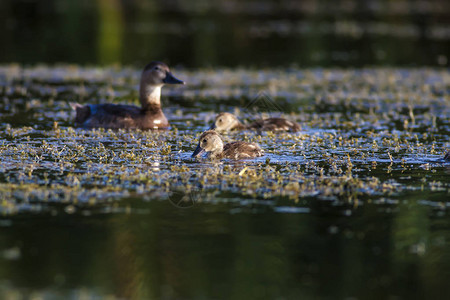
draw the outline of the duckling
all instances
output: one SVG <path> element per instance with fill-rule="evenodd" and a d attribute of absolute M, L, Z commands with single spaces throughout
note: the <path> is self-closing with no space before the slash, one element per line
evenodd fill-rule
<path fill-rule="evenodd" d="M 242 124 L 237 118 L 236 116 L 230 113 L 225 112 L 217 115 L 214 123 L 210 128 L 210 130 L 214 129 L 218 131 L 240 130 L 251 129 L 249 130 L 268 131 L 287 131 L 296 132 L 300 130 L 300 125 L 294 122 L 287 120 L 283 118 L 275 118 L 261 119 L 247 125 Z"/>
<path fill-rule="evenodd" d="M 106 104 L 90 105 L 83 105 L 76 103 L 72 103 L 71 106 L 76 112 L 75 122 L 77 126 L 88 128 L 108 128 L 117 129 L 121 128 L 140 129 L 163 129 L 169 127 L 169 123 L 162 110 L 160 102 L 161 89 L 164 84 L 184 84 L 184 81 L 178 79 L 172 75 L 168 66 L 164 63 L 155 61 L 146 65 L 142 73 L 140 82 L 139 97 L 141 107 L 129 105 Z"/>
<path fill-rule="evenodd" d="M 213 130 L 206 131 L 200 136 L 199 143 L 197 147 L 191 157 L 196 157 L 206 152 L 209 158 L 218 159 L 224 158 L 237 159 L 252 158 L 259 157 L 264 155 L 264 151 L 258 145 L 254 143 L 249 143 L 241 141 L 232 142 L 224 145 L 222 140 L 218 133 Z"/>

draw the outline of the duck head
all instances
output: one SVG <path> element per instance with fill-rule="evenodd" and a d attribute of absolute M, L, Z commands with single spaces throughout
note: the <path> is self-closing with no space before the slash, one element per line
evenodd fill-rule
<path fill-rule="evenodd" d="M 144 69 L 141 76 L 140 87 L 140 99 L 141 105 L 144 110 L 150 107 L 160 107 L 160 101 L 161 89 L 164 84 L 185 84 L 185 82 L 176 78 L 170 71 L 169 67 L 165 64 L 161 62 L 150 62 Z"/>
<path fill-rule="evenodd" d="M 239 126 L 240 124 L 239 120 L 236 117 L 236 116 L 230 113 L 224 112 L 225 113 L 221 113 L 216 116 L 215 121 L 210 128 L 210 130 L 225 131 L 231 130 Z"/>
<path fill-rule="evenodd" d="M 161 62 L 155 62 L 157 61 L 147 64 L 143 71 L 141 78 L 141 84 L 147 85 L 160 86 L 167 84 L 185 84 L 185 82 L 174 77 L 167 65 Z"/>
<path fill-rule="evenodd" d="M 212 130 L 208 130 L 203 133 L 200 137 L 199 142 L 197 147 L 192 155 L 192 157 L 196 157 L 206 152 L 211 154 L 209 155 L 215 155 L 220 154 L 223 150 L 223 143 L 221 138 L 216 132 Z"/>

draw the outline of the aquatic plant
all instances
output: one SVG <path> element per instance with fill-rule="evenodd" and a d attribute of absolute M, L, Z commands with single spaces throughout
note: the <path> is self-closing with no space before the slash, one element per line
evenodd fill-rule
<path fill-rule="evenodd" d="M 300 69 L 284 72 L 277 70 L 258 71 L 222 69 L 180 73 L 181 77 L 192 79 L 188 86 L 168 91 L 168 117 L 174 126 L 168 131 L 87 130 L 73 129 L 73 115 L 66 101 L 73 100 L 95 102 L 137 103 L 135 90 L 139 77 L 139 70 L 110 68 L 102 69 L 71 66 L 21 68 L 16 65 L 0 66 L 1 96 L 4 100 L 0 107 L 1 126 L 0 141 L 0 209 L 3 214 L 48 211 L 59 205 L 68 207 L 67 212 L 102 210 L 106 207 L 120 207 L 122 198 L 138 198 L 144 200 L 169 200 L 176 195 L 188 195 L 189 201 L 200 202 L 257 201 L 275 207 L 281 201 L 289 200 L 293 206 L 308 206 L 313 199 L 331 201 L 356 208 L 368 201 L 387 199 L 393 203 L 409 190 L 420 192 L 433 203 L 440 202 L 446 209 L 449 190 L 448 164 L 440 159 L 449 145 L 449 99 L 447 93 L 450 77 L 447 71 L 428 69 L 406 70 L 391 69 L 339 70 Z M 191 160 L 190 155 L 196 146 L 198 133 L 208 127 L 217 111 L 231 111 L 239 115 L 247 102 L 264 89 L 287 114 L 301 125 L 302 131 L 297 133 L 266 133 L 239 132 L 224 136 L 225 141 L 238 140 L 259 143 L 266 152 L 267 156 L 244 162 L 212 162 Z M 192 106 L 193 101 L 203 107 Z"/>

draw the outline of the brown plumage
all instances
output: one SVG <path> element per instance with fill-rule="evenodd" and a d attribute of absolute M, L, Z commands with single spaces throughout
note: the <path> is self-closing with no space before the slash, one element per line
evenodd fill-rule
<path fill-rule="evenodd" d="M 270 118 L 266 119 L 258 120 L 248 125 L 247 128 L 264 131 L 287 131 L 296 132 L 300 130 L 300 125 L 297 123 L 287 120 L 283 118 Z"/>
<path fill-rule="evenodd" d="M 254 143 L 250 143 L 239 141 L 234 142 L 223 145 L 223 142 L 220 136 L 216 132 L 212 130 L 208 130 L 201 135 L 199 139 L 199 143 L 197 147 L 191 157 L 196 157 L 206 152 L 210 158 L 221 159 L 223 158 L 236 159 L 252 158 L 259 157 L 264 155 L 264 151 L 258 145 Z"/>
<path fill-rule="evenodd" d="M 300 125 L 294 122 L 287 120 L 283 118 L 270 118 L 258 120 L 250 124 L 246 125 L 242 124 L 237 118 L 237 117 L 230 113 L 225 112 L 217 115 L 214 124 L 209 128 L 219 131 L 239 130 L 243 130 L 248 129 L 248 130 L 269 131 L 287 131 L 296 132 L 300 130 Z"/>
<path fill-rule="evenodd" d="M 139 99 L 141 103 L 141 107 L 129 105 L 104 104 L 92 105 L 83 105 L 76 103 L 72 103 L 71 106 L 76 112 L 75 122 L 77 126 L 88 128 L 108 128 L 117 129 L 121 128 L 140 129 L 161 129 L 169 127 L 169 123 L 162 110 L 160 102 L 161 89 L 164 84 L 184 84 L 184 82 L 174 77 L 166 64 L 159 62 L 152 62 L 147 65 L 142 72 L 140 84 L 140 94 Z"/>

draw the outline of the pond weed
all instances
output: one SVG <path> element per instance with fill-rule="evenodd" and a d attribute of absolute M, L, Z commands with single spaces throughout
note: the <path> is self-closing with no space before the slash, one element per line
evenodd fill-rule
<path fill-rule="evenodd" d="M 98 103 L 109 102 L 136 103 L 134 90 L 139 78 L 138 70 L 108 68 L 104 69 L 67 66 L 46 67 L 42 66 L 22 68 L 16 65 L 0 66 L 0 78 L 6 78 L 1 96 L 5 101 L 0 106 L 1 208 L 3 214 L 51 209 L 52 203 L 68 203 L 75 206 L 87 204 L 93 208 L 97 206 L 120 205 L 120 199 L 128 197 L 142 197 L 147 200 L 168 200 L 174 192 L 194 193 L 203 202 L 229 201 L 228 195 L 233 194 L 233 200 L 244 203 L 249 199 L 271 199 L 272 206 L 286 198 L 294 205 L 309 205 L 300 199 L 314 199 L 350 203 L 356 208 L 364 205 L 364 201 L 383 199 L 398 200 L 404 191 L 415 190 L 438 199 L 447 198 L 449 191 L 448 164 L 440 159 L 449 145 L 450 130 L 448 89 L 450 76 L 447 71 L 436 69 L 395 69 L 389 68 L 350 70 L 329 69 L 320 71 L 313 69 L 268 70 L 223 69 L 180 72 L 180 76 L 191 79 L 190 85 L 168 91 L 167 115 L 172 124 L 172 129 L 162 131 L 79 129 L 73 127 L 73 115 L 66 102 L 73 99 Z M 207 128 L 217 111 L 240 112 L 236 109 L 262 90 L 266 90 L 303 129 L 297 133 L 282 133 L 264 132 L 260 134 L 246 131 L 224 134 L 224 141 L 238 140 L 259 143 L 266 152 L 266 157 L 234 162 L 226 160 L 217 163 L 191 160 L 190 155 L 195 147 L 198 134 Z M 199 106 L 190 106 L 194 100 Z"/>

